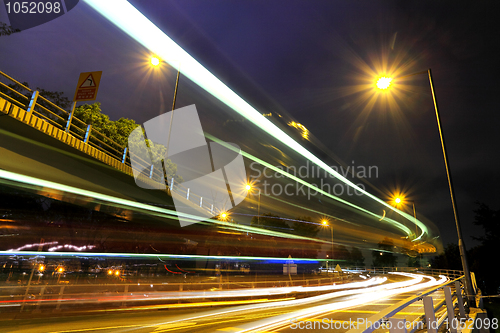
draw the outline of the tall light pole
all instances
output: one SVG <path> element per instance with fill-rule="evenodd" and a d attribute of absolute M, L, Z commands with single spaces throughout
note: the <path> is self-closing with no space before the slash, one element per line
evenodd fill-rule
<path fill-rule="evenodd" d="M 333 226 L 328 223 L 328 221 L 324 219 L 323 221 L 322 219 L 322 224 L 325 226 L 330 227 L 331 231 L 331 259 L 333 260 L 334 250 L 333 235 Z M 333 263 L 333 261 L 332 260 L 332 265 Z"/>
<path fill-rule="evenodd" d="M 417 223 L 416 210 L 415 205 L 415 201 L 406 199 L 406 198 L 400 196 L 396 196 L 394 200 L 396 206 L 399 205 L 405 204 L 408 202 L 412 203 L 413 208 L 413 212 L 415 224 L 415 238 L 417 238 L 418 228 Z"/>
<path fill-rule="evenodd" d="M 257 224 L 260 225 L 260 209 L 261 195 L 261 191 L 259 187 L 258 192 L 258 205 L 257 220 Z M 253 187 L 254 186 L 250 183 L 247 183 L 245 186 L 246 191 L 248 192 L 252 191 Z"/>
<path fill-rule="evenodd" d="M 454 216 L 457 232 L 460 255 L 465 278 L 466 289 L 470 305 L 472 306 L 475 294 L 472 286 L 469 268 L 466 256 L 466 251 L 464 243 L 457 209 L 453 184 L 447 154 L 443 131 L 441 127 L 441 123 L 435 91 L 430 67 L 428 70 L 399 77 L 398 79 L 416 75 L 424 74 L 428 75 L 434 106 L 443 154 L 444 161 L 448 182 L 451 200 Z M 393 78 L 382 77 L 377 80 L 377 87 L 380 89 L 389 89 Z"/>
<path fill-rule="evenodd" d="M 180 75 L 180 66 L 179 66 L 176 78 L 173 100 L 171 116 L 169 127 L 168 137 L 167 141 L 166 150 L 165 156 L 168 157 L 169 144 L 170 140 L 172 127 L 173 119 L 173 115 L 175 107 L 178 88 L 179 79 Z M 160 62 L 160 59 L 155 56 L 151 56 L 151 64 L 155 67 L 159 66 Z"/>

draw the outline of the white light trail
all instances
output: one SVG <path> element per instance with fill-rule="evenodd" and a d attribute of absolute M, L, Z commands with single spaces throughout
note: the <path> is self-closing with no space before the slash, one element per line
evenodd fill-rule
<path fill-rule="evenodd" d="M 56 242 L 55 240 L 54 242 L 40 243 L 27 244 L 16 249 L 12 249 L 6 250 L 6 252 L 10 252 L 21 251 L 25 249 L 36 247 L 50 245 L 58 244 L 57 240 Z"/>
<path fill-rule="evenodd" d="M 85 0 L 85 2 L 119 28 L 179 71 L 182 63 L 182 73 L 205 90 L 267 133 L 273 136 L 282 143 L 317 165 L 336 178 L 375 201 L 409 220 L 410 222 L 415 223 L 421 228 L 422 232 L 419 238 L 424 234 L 428 233 L 427 227 L 420 221 L 415 221 L 413 217 L 401 211 L 352 183 L 298 143 L 265 117 L 257 110 L 244 100 L 190 55 L 133 6 L 125 0 Z M 340 201 L 352 207 L 351 203 L 336 197 Z M 374 216 L 380 218 L 378 213 L 368 212 Z M 406 227 L 401 224 L 400 228 L 406 231 Z M 408 235 L 412 232 L 407 230 Z"/>
<path fill-rule="evenodd" d="M 52 252 L 61 249 L 67 249 L 79 251 L 83 251 L 89 249 L 95 248 L 95 246 L 94 245 L 90 245 L 80 246 L 80 247 L 68 244 L 64 244 L 66 245 L 60 245 L 53 247 L 49 248 L 48 251 Z"/>
<path fill-rule="evenodd" d="M 261 330 L 272 331 L 273 329 L 281 326 L 293 319 L 299 320 L 316 316 L 333 311 L 360 305 L 398 294 L 409 292 L 421 289 L 428 288 L 445 283 L 448 279 L 444 276 L 440 276 L 440 281 L 430 276 L 419 275 L 408 273 L 391 273 L 414 278 L 412 280 L 388 284 L 376 287 L 364 289 L 362 294 L 358 295 L 352 299 L 345 301 L 328 304 L 309 308 L 262 320 L 256 323 L 246 325 L 243 330 L 238 332 L 251 332 Z M 425 278 L 430 279 L 425 283 L 419 283 Z"/>

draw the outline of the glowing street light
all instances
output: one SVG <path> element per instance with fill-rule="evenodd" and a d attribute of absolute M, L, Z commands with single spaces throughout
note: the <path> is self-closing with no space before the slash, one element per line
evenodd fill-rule
<path fill-rule="evenodd" d="M 45 270 L 45 266 L 43 265 L 39 265 L 38 271 L 39 270 L 41 272 L 43 272 Z"/>
<path fill-rule="evenodd" d="M 322 219 L 322 225 L 326 227 L 330 227 L 331 231 L 331 255 L 332 261 L 334 256 L 334 251 L 333 234 L 333 226 L 329 224 L 327 219 Z M 327 262 L 327 270 L 328 268 L 328 260 Z M 327 271 L 328 273 L 328 270 Z"/>
<path fill-rule="evenodd" d="M 112 275 L 113 274 L 113 270 L 108 270 L 107 274 L 108 272 L 108 275 Z"/>
<path fill-rule="evenodd" d="M 151 65 L 155 67 L 157 67 L 160 63 L 160 59 L 155 56 L 151 56 L 150 61 Z"/>
<path fill-rule="evenodd" d="M 120 271 L 118 269 L 116 272 L 115 270 L 115 275 L 118 276 L 120 275 Z"/>
<path fill-rule="evenodd" d="M 257 219 L 257 224 L 260 225 L 260 209 L 261 195 L 261 191 L 259 187 L 258 192 L 259 190 L 258 197 L 258 206 Z M 248 191 L 250 191 L 254 189 L 254 187 L 252 183 L 248 183 L 245 185 L 245 189 Z"/>
<path fill-rule="evenodd" d="M 406 205 L 408 203 L 412 203 L 413 209 L 413 213 L 415 221 L 415 239 L 417 239 L 418 230 L 417 219 L 416 215 L 415 202 L 412 200 L 410 200 L 406 199 L 406 197 L 400 194 L 396 194 L 397 195 L 394 195 L 393 203 L 394 201 L 394 206 L 398 207 L 402 205 Z"/>
<path fill-rule="evenodd" d="M 457 232 L 459 249 L 466 282 L 466 287 L 469 297 L 469 301 L 473 304 L 475 294 L 473 288 L 466 256 L 466 249 L 463 240 L 456 202 L 455 196 L 447 154 L 443 131 L 441 127 L 441 122 L 439 114 L 438 106 L 430 67 L 427 71 L 423 71 L 399 77 L 396 79 L 399 79 L 422 74 L 426 74 L 428 76 L 433 100 L 437 124 L 440 137 L 445 167 L 448 181 L 451 200 L 455 221 Z M 389 88 L 392 80 L 391 78 L 382 77 L 377 80 L 377 87 L 382 90 Z"/>
<path fill-rule="evenodd" d="M 217 218 L 221 221 L 228 221 L 229 219 L 229 213 L 226 211 L 224 211 L 219 214 L 219 218 Z"/>
<path fill-rule="evenodd" d="M 57 271 L 58 273 L 62 274 L 64 272 L 64 268 L 63 267 L 59 267 Z"/>
<path fill-rule="evenodd" d="M 383 90 L 385 90 L 389 88 L 392 80 L 392 78 L 386 77 L 381 77 L 377 80 L 376 84 L 377 88 Z"/>

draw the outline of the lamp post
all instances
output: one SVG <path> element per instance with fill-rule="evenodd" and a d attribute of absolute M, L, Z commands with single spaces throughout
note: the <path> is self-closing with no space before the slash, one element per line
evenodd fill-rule
<path fill-rule="evenodd" d="M 444 161 L 447 177 L 455 222 L 457 231 L 458 241 L 462 265 L 464 273 L 466 289 L 469 301 L 469 304 L 473 305 L 474 294 L 474 290 L 472 286 L 470 274 L 466 256 L 466 252 L 461 229 L 457 208 L 453 184 L 447 154 L 443 131 L 441 127 L 441 122 L 439 114 L 437 101 L 430 67 L 428 70 L 399 77 L 399 79 L 416 75 L 426 74 L 428 75 L 433 101 L 440 138 Z M 377 80 L 377 87 L 380 89 L 389 89 L 393 78 L 382 77 Z"/>
<path fill-rule="evenodd" d="M 325 226 L 330 227 L 331 231 L 331 255 L 332 261 L 333 259 L 334 251 L 333 234 L 333 226 L 329 224 L 327 220 L 322 220 L 322 224 Z M 333 264 L 333 260 L 332 262 Z"/>
<path fill-rule="evenodd" d="M 417 222 L 416 212 L 415 203 L 413 200 L 408 200 L 403 197 L 397 196 L 396 196 L 394 200 L 395 204 L 398 205 L 404 204 L 408 202 L 412 203 L 413 208 L 413 212 L 415 224 L 415 238 L 417 238 L 418 229 Z"/>
<path fill-rule="evenodd" d="M 179 66 L 176 78 L 176 80 L 174 92 L 172 110 L 171 117 L 169 127 L 168 137 L 167 141 L 166 150 L 165 156 L 168 157 L 168 152 L 171 133 L 173 120 L 173 112 L 175 108 L 177 92 L 178 90 L 178 86 L 180 74 L 180 66 Z M 152 56 L 150 60 L 152 66 L 155 67 L 159 66 L 161 62 L 160 59 L 155 56 Z"/>
<path fill-rule="evenodd" d="M 261 195 L 261 191 L 259 187 L 258 198 L 258 205 L 257 220 L 257 224 L 260 225 L 260 211 Z M 246 191 L 248 192 L 252 191 L 253 187 L 254 186 L 250 183 L 247 183 L 245 187 Z"/>

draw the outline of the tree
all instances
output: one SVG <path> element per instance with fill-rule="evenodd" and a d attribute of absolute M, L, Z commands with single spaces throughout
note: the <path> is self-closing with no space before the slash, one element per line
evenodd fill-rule
<path fill-rule="evenodd" d="M 475 273 L 477 283 L 483 294 L 494 295 L 500 293 L 500 281 L 496 275 L 492 273 L 492 264 L 496 265 L 494 256 L 498 253 L 498 245 L 500 241 L 500 210 L 494 210 L 489 208 L 486 204 L 477 202 L 478 208 L 474 210 L 475 216 L 474 224 L 483 228 L 484 232 L 484 236 L 478 237 L 474 237 L 482 244 L 471 249 L 468 254 L 471 272 Z"/>
<path fill-rule="evenodd" d="M 444 249 L 444 252 L 439 255 L 435 257 L 431 260 L 431 267 L 438 268 L 454 270 L 462 270 L 462 266 L 460 254 L 458 245 L 454 243 L 448 243 Z"/>
<path fill-rule="evenodd" d="M 474 225 L 481 226 L 484 230 L 484 236 L 478 237 L 474 237 L 474 239 L 481 241 L 483 245 L 498 245 L 500 238 L 500 210 L 493 210 L 489 208 L 486 204 L 482 203 L 476 203 L 479 207 L 474 211 L 475 215 Z"/>
<path fill-rule="evenodd" d="M 351 254 L 350 253 L 346 246 L 340 245 L 335 245 L 334 248 L 334 254 L 333 252 L 334 259 L 342 261 L 341 265 L 348 266 L 350 265 Z"/>
<path fill-rule="evenodd" d="M 49 100 L 56 105 L 62 108 L 63 109 L 69 109 L 71 105 L 71 101 L 65 96 L 63 92 L 52 91 L 48 91 L 42 88 L 38 87 L 37 88 L 38 92 L 39 90 L 39 95 L 40 95 Z M 36 104 L 42 104 L 43 106 L 52 108 L 52 106 L 49 106 L 45 101 L 38 99 Z"/>
<path fill-rule="evenodd" d="M 14 33 L 20 32 L 22 30 L 17 29 L 13 29 L 12 27 L 7 25 L 6 23 L 0 22 L 0 36 L 5 36 L 10 35 Z"/>
<path fill-rule="evenodd" d="M 351 264 L 357 267 L 365 266 L 364 265 L 364 257 L 362 253 L 359 248 L 355 247 L 352 247 L 350 252 L 351 254 Z"/>
<path fill-rule="evenodd" d="M 315 237 L 319 231 L 320 227 L 318 224 L 312 222 L 312 217 L 306 216 L 300 216 L 295 219 L 299 221 L 294 221 L 292 227 L 293 228 L 292 233 L 302 236 L 307 237 Z"/>
<path fill-rule="evenodd" d="M 372 251 L 373 262 L 374 267 L 392 267 L 396 266 L 397 261 L 397 257 L 392 253 L 394 247 L 394 243 L 391 239 L 386 237 L 382 241 L 378 243 L 378 248 L 383 251 Z"/>
<path fill-rule="evenodd" d="M 254 216 L 251 221 L 251 225 L 260 227 L 268 229 L 272 229 L 278 231 L 289 231 L 290 229 L 289 225 L 279 216 L 278 215 L 274 215 L 270 213 L 267 213 L 262 215 L 258 218 Z"/>
<path fill-rule="evenodd" d="M 10 97 L 10 102 L 14 102 L 18 106 L 22 106 L 27 107 L 27 104 L 28 106 L 31 95 L 31 93 L 20 85 L 16 83 L 12 83 L 7 85 L 7 87 L 3 86 L 0 86 L 0 92 Z M 27 82 L 22 82 L 21 84 L 29 88 L 29 86 Z M 11 90 L 14 90 L 20 93 L 21 95 L 17 94 Z M 21 97 L 23 96 L 27 97 L 25 98 Z"/>
<path fill-rule="evenodd" d="M 59 117 L 66 118 L 66 114 L 43 99 L 45 99 L 49 101 L 63 109 L 68 109 L 71 104 L 70 100 L 66 97 L 65 97 L 63 92 L 49 91 L 39 87 L 35 88 L 43 98 L 38 98 L 36 104 L 41 106 L 44 108 L 36 108 L 36 111 L 45 117 L 60 125 L 64 125 L 66 122 Z M 21 85 L 16 83 L 11 83 L 6 86 L 0 86 L 0 92 L 10 97 L 10 102 L 13 102 L 19 106 L 27 108 L 32 95 L 32 93 L 24 87 L 30 88 L 28 82 L 22 82 Z M 50 112 L 46 111 L 47 108 Z M 21 97 L 25 95 L 25 98 Z"/>
<path fill-rule="evenodd" d="M 421 255 L 418 255 L 414 257 L 410 256 L 408 256 L 407 266 L 410 267 L 421 267 L 421 261 L 420 263 Z"/>

